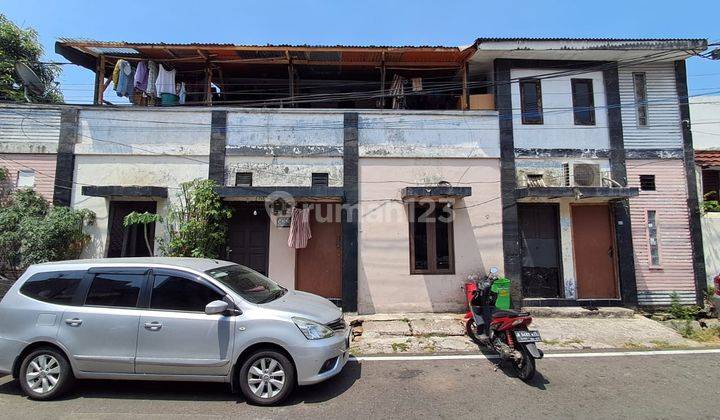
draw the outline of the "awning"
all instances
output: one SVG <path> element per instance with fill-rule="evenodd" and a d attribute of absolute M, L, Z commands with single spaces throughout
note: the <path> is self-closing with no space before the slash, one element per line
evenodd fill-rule
<path fill-rule="evenodd" d="M 472 191 L 471 187 L 436 186 L 426 186 L 422 187 L 406 187 L 401 190 L 402 201 L 435 200 L 460 199 L 471 195 Z"/>
<path fill-rule="evenodd" d="M 293 186 L 275 186 L 271 187 L 247 186 L 226 186 L 222 187 L 216 187 L 215 190 L 221 197 L 227 200 L 262 201 L 269 196 L 276 195 L 280 197 L 288 195 L 297 201 L 331 201 L 340 202 L 344 201 L 344 191 L 343 187 L 316 186 L 305 187 Z"/>
<path fill-rule="evenodd" d="M 702 167 L 720 167 L 720 150 L 695 150 L 695 163 Z"/>
<path fill-rule="evenodd" d="M 168 187 L 150 186 L 83 186 L 81 190 L 82 195 L 94 197 L 143 197 L 164 198 L 168 197 Z"/>
<path fill-rule="evenodd" d="M 527 198 L 547 198 L 551 199 L 556 198 L 572 197 L 577 199 L 602 198 L 610 200 L 615 199 L 621 199 L 639 196 L 639 188 L 613 187 L 534 187 L 532 188 L 520 188 L 515 190 L 515 197 L 519 200 Z"/>

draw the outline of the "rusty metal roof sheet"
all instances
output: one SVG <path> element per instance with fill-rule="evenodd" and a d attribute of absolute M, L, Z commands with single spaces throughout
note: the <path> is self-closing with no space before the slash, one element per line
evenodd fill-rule
<path fill-rule="evenodd" d="M 697 165 L 704 166 L 720 166 L 720 150 L 695 150 L 695 160 Z"/>

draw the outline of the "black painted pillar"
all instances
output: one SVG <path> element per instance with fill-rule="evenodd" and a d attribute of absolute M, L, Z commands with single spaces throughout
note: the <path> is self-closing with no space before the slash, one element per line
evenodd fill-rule
<path fill-rule="evenodd" d="M 517 206 L 515 195 L 515 191 L 517 184 L 516 178 L 513 130 L 513 118 L 511 94 L 511 67 L 509 62 L 498 58 L 495 62 L 495 101 L 499 114 L 500 144 L 502 222 L 503 232 L 504 274 L 511 282 L 511 299 L 514 307 L 522 307 L 521 254 Z"/>
<path fill-rule="evenodd" d="M 687 202 L 689 213 L 689 219 L 690 235 L 693 254 L 693 264 L 695 279 L 697 305 L 703 306 L 703 293 L 707 286 L 701 220 L 701 216 L 695 171 L 694 150 L 690 121 L 690 113 L 688 101 L 688 95 L 687 78 L 685 61 L 679 59 L 675 64 L 675 75 L 682 127 L 684 161 L 684 165 L 688 195 Z"/>
<path fill-rule="evenodd" d="M 227 133 L 227 111 L 217 110 L 213 110 L 211 118 L 211 133 L 210 144 L 209 169 L 208 178 L 217 182 L 221 186 L 225 186 L 225 161 Z"/>
<path fill-rule="evenodd" d="M 56 162 L 56 167 L 54 185 L 53 204 L 59 206 L 71 206 L 72 190 L 74 179 L 74 150 L 78 135 L 78 124 L 79 110 L 75 108 L 63 108 L 61 112 L 61 117 L 59 138 Z"/>
<path fill-rule="evenodd" d="M 637 305 L 637 292 L 631 224 L 628 199 L 615 201 L 610 205 L 614 216 L 615 228 L 615 238 L 621 299 L 624 305 L 631 306 Z M 624 186 L 627 186 L 626 157 L 625 153 L 619 90 L 619 79 L 617 63 L 603 70 L 603 76 L 606 98 L 610 146 L 610 152 L 609 156 L 612 179 Z"/>
<path fill-rule="evenodd" d="M 359 179 L 359 171 L 358 162 L 359 158 L 358 135 L 358 113 L 344 113 L 343 183 L 345 199 L 341 213 L 342 235 L 342 307 L 345 312 L 357 312 L 358 286 L 358 241 L 359 193 L 358 189 Z"/>

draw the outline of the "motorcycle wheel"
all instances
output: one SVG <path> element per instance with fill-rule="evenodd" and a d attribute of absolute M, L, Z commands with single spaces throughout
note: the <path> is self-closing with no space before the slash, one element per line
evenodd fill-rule
<path fill-rule="evenodd" d="M 513 363 L 515 369 L 519 378 L 525 382 L 528 382 L 532 380 L 535 374 L 536 370 L 535 360 L 530 354 L 524 346 L 520 345 L 518 349 L 522 355 L 521 359 Z"/>
<path fill-rule="evenodd" d="M 476 345 L 483 345 L 483 343 L 480 339 L 479 334 L 477 331 L 477 327 L 476 323 L 473 318 L 470 318 L 466 323 L 466 333 Z"/>

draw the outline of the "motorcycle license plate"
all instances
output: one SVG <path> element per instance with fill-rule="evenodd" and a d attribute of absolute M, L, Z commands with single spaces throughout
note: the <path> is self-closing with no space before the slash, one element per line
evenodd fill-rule
<path fill-rule="evenodd" d="M 517 341 L 523 343 L 534 342 L 538 342 L 542 341 L 542 340 L 538 331 L 515 331 L 515 336 Z"/>

